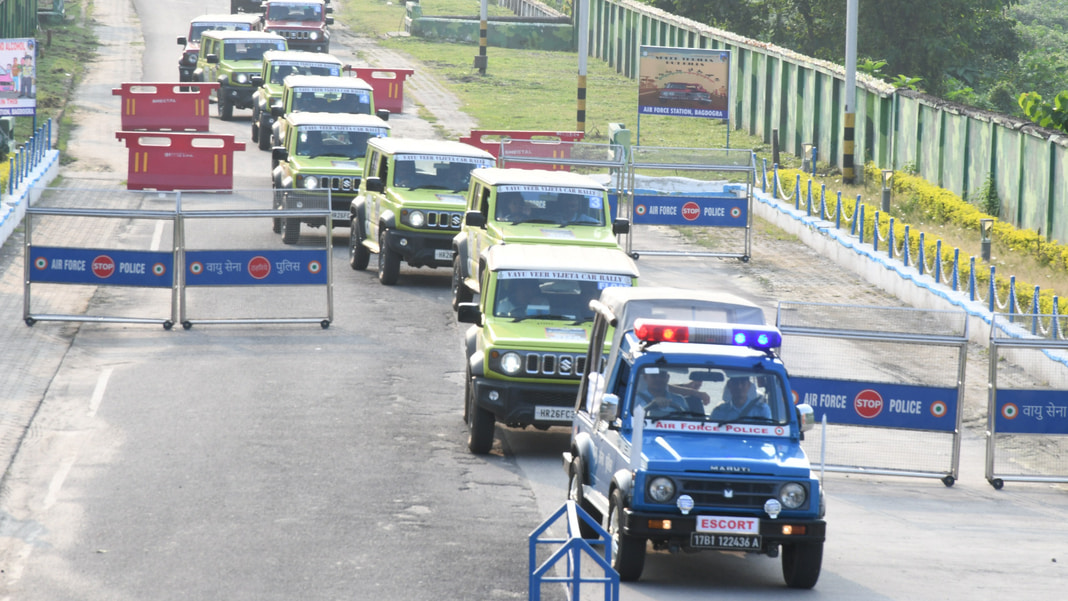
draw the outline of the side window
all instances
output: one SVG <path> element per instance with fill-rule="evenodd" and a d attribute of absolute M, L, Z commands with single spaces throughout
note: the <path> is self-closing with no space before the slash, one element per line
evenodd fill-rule
<path fill-rule="evenodd" d="M 579 403 L 576 410 L 582 410 L 584 400 L 585 409 L 592 413 L 599 398 L 604 392 L 604 380 L 601 368 L 604 342 L 608 328 L 606 320 L 602 317 L 595 317 L 592 329 L 584 369 L 580 383 L 580 390 L 577 398 Z"/>
<path fill-rule="evenodd" d="M 480 213 L 489 218 L 489 203 L 491 195 L 491 188 L 487 187 L 483 187 L 481 197 L 480 205 L 478 209 Z"/>
<path fill-rule="evenodd" d="M 478 200 L 481 196 L 483 185 L 477 181 L 472 185 L 468 201 L 468 205 L 467 210 L 474 211 L 478 209 Z"/>
<path fill-rule="evenodd" d="M 383 183 L 389 181 L 388 177 L 389 175 L 389 158 L 383 155 L 378 155 L 377 168 L 378 175 Z"/>

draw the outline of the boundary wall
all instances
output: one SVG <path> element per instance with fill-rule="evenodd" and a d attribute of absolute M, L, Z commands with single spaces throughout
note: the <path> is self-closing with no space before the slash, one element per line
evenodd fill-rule
<path fill-rule="evenodd" d="M 1068 136 L 1013 117 L 981 111 L 890 85 L 861 73 L 856 74 L 855 165 L 873 162 L 882 169 L 913 167 L 926 180 L 967 198 L 991 179 L 1002 204 L 1000 218 L 1020 228 L 1035 229 L 1047 238 L 1068 241 Z M 633 0 L 590 0 L 590 56 L 602 59 L 626 77 L 637 78 L 639 48 L 643 45 L 731 50 L 732 54 L 730 98 L 731 125 L 769 143 L 777 130 L 782 149 L 801 157 L 804 144 L 814 144 L 819 160 L 842 166 L 845 67 L 807 57 L 664 12 Z"/>

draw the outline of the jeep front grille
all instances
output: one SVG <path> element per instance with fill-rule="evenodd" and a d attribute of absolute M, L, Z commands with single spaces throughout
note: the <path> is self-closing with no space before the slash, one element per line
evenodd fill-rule
<path fill-rule="evenodd" d="M 320 180 L 319 189 L 329 189 L 334 192 L 347 193 L 355 194 L 358 190 L 360 183 L 360 177 L 344 176 L 319 176 Z"/>
<path fill-rule="evenodd" d="M 463 220 L 463 213 L 459 212 L 433 211 L 426 211 L 426 222 L 425 229 L 459 231 Z"/>
<path fill-rule="evenodd" d="M 577 379 L 583 371 L 586 357 L 582 355 L 577 355 L 554 353 L 541 353 L 529 352 L 523 356 L 524 375 L 529 376 L 535 375 L 539 376 L 564 377 L 571 379 Z"/>
<path fill-rule="evenodd" d="M 305 30 L 275 30 L 272 32 L 280 35 L 288 40 L 309 40 L 311 31 Z"/>
<path fill-rule="evenodd" d="M 762 509 L 768 499 L 777 498 L 777 492 L 780 484 L 776 482 L 735 480 L 689 479 L 681 479 L 679 494 L 686 494 L 692 497 L 697 508 L 708 507 L 724 507 L 754 509 Z"/>

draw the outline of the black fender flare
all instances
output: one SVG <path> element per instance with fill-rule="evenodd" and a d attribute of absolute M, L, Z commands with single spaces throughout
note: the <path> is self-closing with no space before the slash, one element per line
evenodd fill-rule
<path fill-rule="evenodd" d="M 464 341 L 465 355 L 467 357 L 469 370 L 472 376 L 480 376 L 485 373 L 484 366 L 484 354 L 478 347 L 478 340 L 481 335 L 481 327 L 473 325 L 467 329 L 464 335 L 465 339 Z"/>

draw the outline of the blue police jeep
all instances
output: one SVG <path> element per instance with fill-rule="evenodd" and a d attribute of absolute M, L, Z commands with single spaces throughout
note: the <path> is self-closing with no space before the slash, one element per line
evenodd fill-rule
<path fill-rule="evenodd" d="M 793 399 L 786 369 L 774 351 L 782 344 L 779 330 L 765 324 L 759 307 L 733 296 L 654 288 L 609 288 L 591 305 L 596 315 L 573 418 L 570 450 L 563 455 L 569 479 L 569 498 L 602 523 L 611 536 L 611 562 L 623 580 L 637 580 L 642 573 L 647 545 L 668 551 L 729 550 L 780 556 L 785 583 L 792 588 L 812 588 L 819 578 L 825 534 L 825 507 L 820 485 L 800 444 L 802 433 L 812 428 L 812 408 Z M 602 354 L 608 339 L 612 341 L 607 359 Z"/>

